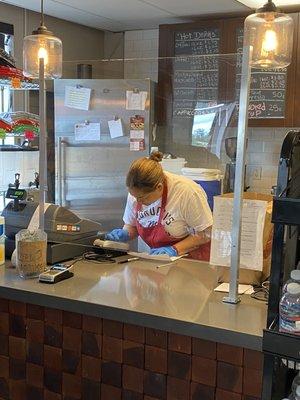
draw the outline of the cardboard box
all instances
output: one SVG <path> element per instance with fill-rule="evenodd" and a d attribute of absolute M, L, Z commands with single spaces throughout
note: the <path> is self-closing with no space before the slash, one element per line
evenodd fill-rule
<path fill-rule="evenodd" d="M 242 236 L 240 266 L 239 282 L 243 284 L 259 284 L 269 276 L 271 263 L 271 254 L 273 234 L 273 224 L 271 224 L 273 200 L 273 196 L 257 193 L 245 192 L 243 198 Z M 229 282 L 230 278 L 231 235 L 232 223 L 233 201 L 233 193 L 223 195 L 214 197 L 214 220 L 212 234 L 211 254 L 210 263 L 216 266 L 219 282 Z"/>

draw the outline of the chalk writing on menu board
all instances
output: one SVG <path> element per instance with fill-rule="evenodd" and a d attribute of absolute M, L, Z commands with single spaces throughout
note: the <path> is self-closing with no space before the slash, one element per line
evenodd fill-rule
<path fill-rule="evenodd" d="M 179 32 L 175 32 L 174 49 L 175 56 L 173 74 L 173 116 L 180 118 L 191 118 L 195 115 L 205 113 L 205 108 L 213 106 L 217 104 L 218 94 L 219 67 L 218 61 L 220 34 L 219 29 L 200 29 L 196 31 Z"/>
<path fill-rule="evenodd" d="M 285 101 L 286 89 L 287 73 L 286 69 L 260 70 L 252 69 L 251 74 L 250 95 L 249 114 L 249 118 L 254 119 L 260 119 L 264 118 L 268 119 L 273 118 L 284 118 L 285 114 Z M 242 59 L 243 37 L 243 28 L 238 28 L 237 33 L 237 53 L 238 51 L 237 63 L 236 98 L 238 102 L 241 80 L 241 67 Z"/>

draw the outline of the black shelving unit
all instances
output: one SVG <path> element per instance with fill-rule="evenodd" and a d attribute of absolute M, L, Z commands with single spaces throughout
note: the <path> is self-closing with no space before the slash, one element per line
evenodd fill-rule
<path fill-rule="evenodd" d="M 279 305 L 283 283 L 289 278 L 290 272 L 298 264 L 300 257 L 300 136 L 300 131 L 289 131 L 284 140 L 280 157 L 276 195 L 273 202 L 273 212 L 272 221 L 274 225 L 274 232 L 268 308 L 267 329 L 264 330 L 263 342 L 264 362 L 264 368 L 262 400 L 280 400 L 288 396 L 292 380 L 295 375 L 297 365 L 300 361 L 300 337 L 298 336 L 279 332 Z"/>

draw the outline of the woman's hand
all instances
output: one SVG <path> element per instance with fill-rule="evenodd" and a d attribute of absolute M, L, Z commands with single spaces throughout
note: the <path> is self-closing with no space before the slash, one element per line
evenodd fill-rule
<path fill-rule="evenodd" d="M 105 235 L 105 240 L 109 240 L 117 242 L 127 242 L 130 240 L 130 236 L 128 231 L 124 229 L 118 228 L 116 229 L 115 229 Z"/>
<path fill-rule="evenodd" d="M 165 254 L 170 256 L 171 257 L 177 256 L 178 254 L 176 249 L 172 246 L 167 246 L 165 247 L 155 248 L 151 249 L 150 254 L 151 255 L 161 255 Z"/>

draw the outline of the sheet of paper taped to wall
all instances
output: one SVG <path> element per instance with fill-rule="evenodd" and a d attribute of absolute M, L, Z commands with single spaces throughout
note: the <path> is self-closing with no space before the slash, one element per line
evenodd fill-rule
<path fill-rule="evenodd" d="M 263 231 L 267 205 L 266 201 L 243 199 L 242 219 L 241 248 L 240 264 L 242 268 L 252 269 L 253 270 L 262 271 L 263 267 Z M 231 236 L 233 208 L 233 200 L 230 198 L 215 197 L 214 202 L 214 210 L 213 215 L 214 221 L 212 231 L 212 238 L 210 264 L 222 266 L 230 266 L 231 258 Z"/>
<path fill-rule="evenodd" d="M 89 88 L 79 87 L 66 86 L 65 89 L 65 98 L 64 105 L 67 107 L 82 110 L 88 111 L 90 106 L 91 92 L 93 91 Z"/>
<path fill-rule="evenodd" d="M 100 123 L 77 123 L 79 124 L 75 124 L 74 128 L 75 138 L 76 141 L 99 141 L 101 138 L 101 128 Z"/>

